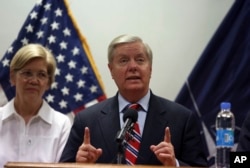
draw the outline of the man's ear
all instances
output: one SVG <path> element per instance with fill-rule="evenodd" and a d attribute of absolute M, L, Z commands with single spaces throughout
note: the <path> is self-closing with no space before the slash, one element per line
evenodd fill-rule
<path fill-rule="evenodd" d="M 113 80 L 113 73 L 112 68 L 113 70 L 112 64 L 108 63 L 108 67 L 111 75 L 112 77 Z"/>

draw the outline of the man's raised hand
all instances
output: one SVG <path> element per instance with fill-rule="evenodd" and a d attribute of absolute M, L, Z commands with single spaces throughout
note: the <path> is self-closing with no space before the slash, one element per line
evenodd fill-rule
<path fill-rule="evenodd" d="M 79 148 L 76 157 L 76 162 L 89 163 L 95 163 L 98 158 L 99 158 L 102 153 L 102 149 L 98 148 L 97 150 L 94 146 L 91 145 L 90 135 L 90 131 L 88 127 L 85 127 L 83 141 L 82 145 Z"/>
<path fill-rule="evenodd" d="M 165 131 L 164 140 L 157 145 L 151 145 L 150 148 L 154 153 L 158 159 L 163 165 L 168 166 L 176 166 L 176 160 L 174 150 L 174 148 L 171 142 L 171 136 L 169 127 L 166 127 Z"/>

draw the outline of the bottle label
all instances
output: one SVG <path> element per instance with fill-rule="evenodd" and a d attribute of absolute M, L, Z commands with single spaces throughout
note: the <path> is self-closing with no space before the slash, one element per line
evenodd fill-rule
<path fill-rule="evenodd" d="M 216 132 L 216 146 L 227 147 L 233 147 L 234 143 L 234 132 L 233 130 L 225 129 L 218 129 Z"/>

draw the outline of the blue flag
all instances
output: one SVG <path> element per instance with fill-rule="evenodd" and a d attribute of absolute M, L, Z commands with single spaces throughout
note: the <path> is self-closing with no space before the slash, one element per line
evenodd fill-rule
<path fill-rule="evenodd" d="M 250 0 L 236 0 L 226 16 L 201 56 L 178 95 L 177 94 L 176 102 L 182 104 L 192 110 L 195 111 L 200 118 L 203 126 L 204 139 L 207 144 L 207 149 L 208 159 L 211 165 L 214 163 L 215 149 L 215 122 L 216 116 L 220 109 L 220 103 L 224 101 L 231 102 L 232 106 L 231 109 L 235 116 L 236 125 L 235 136 L 235 148 L 237 144 L 240 131 L 241 125 L 246 115 L 250 109 L 250 21 Z"/>
<path fill-rule="evenodd" d="M 10 85 L 9 78 L 9 66 L 12 58 L 18 49 L 29 43 L 39 43 L 50 49 L 56 59 L 57 65 L 55 80 L 50 90 L 44 95 L 44 99 L 55 109 L 65 114 L 72 112 L 77 112 L 85 108 L 90 104 L 104 100 L 106 97 L 103 90 L 103 86 L 91 55 L 89 48 L 85 39 L 81 34 L 71 14 L 66 0 L 39 0 L 29 14 L 18 35 L 18 36 L 7 50 L 0 63 L 0 84 L 8 100 L 12 99 L 15 95 L 15 89 Z"/>

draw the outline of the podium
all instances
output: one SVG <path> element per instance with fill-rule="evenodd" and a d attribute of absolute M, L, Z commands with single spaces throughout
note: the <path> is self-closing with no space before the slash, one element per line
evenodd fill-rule
<path fill-rule="evenodd" d="M 22 162 L 7 162 L 9 163 L 5 164 L 4 168 L 130 168 L 132 167 L 128 165 L 108 164 L 93 164 L 75 163 L 40 163 Z M 136 166 L 131 166 L 134 168 L 163 168 L 163 166 L 141 165 L 134 165 Z"/>

